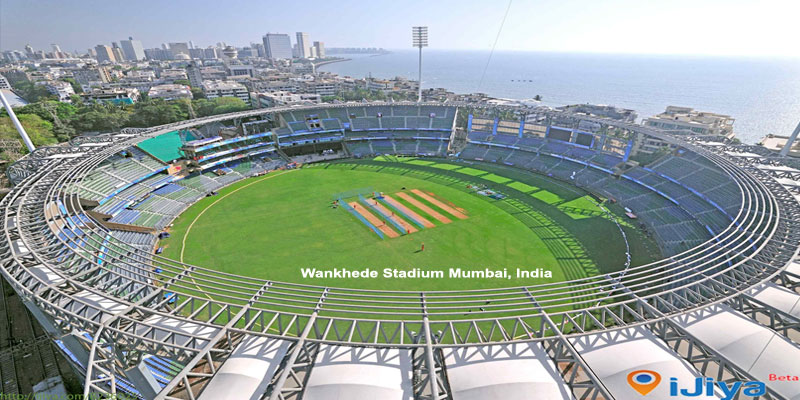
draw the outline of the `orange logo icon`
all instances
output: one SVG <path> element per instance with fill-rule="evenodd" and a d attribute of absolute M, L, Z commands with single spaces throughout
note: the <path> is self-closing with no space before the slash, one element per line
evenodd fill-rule
<path fill-rule="evenodd" d="M 661 380 L 661 376 L 657 372 L 649 370 L 637 370 L 628 374 L 627 379 L 630 386 L 642 395 L 646 395 L 658 386 Z"/>

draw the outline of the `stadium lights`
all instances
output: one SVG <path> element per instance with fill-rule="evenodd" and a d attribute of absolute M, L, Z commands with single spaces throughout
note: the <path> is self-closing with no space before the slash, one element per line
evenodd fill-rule
<path fill-rule="evenodd" d="M 412 28 L 412 32 L 413 46 L 419 48 L 419 62 L 418 85 L 418 102 L 422 102 L 422 48 L 428 46 L 428 26 L 417 26 Z"/>

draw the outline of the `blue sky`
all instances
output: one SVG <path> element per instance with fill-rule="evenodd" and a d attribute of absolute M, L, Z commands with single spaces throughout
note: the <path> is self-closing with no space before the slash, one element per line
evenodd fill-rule
<path fill-rule="evenodd" d="M 141 40 L 146 47 L 155 47 L 164 42 L 193 40 L 197 46 L 206 46 L 220 41 L 239 46 L 258 41 L 265 32 L 293 33 L 297 31 L 309 32 L 312 39 L 325 42 L 327 46 L 372 46 L 396 49 L 410 47 L 410 26 L 429 25 L 431 48 L 487 50 L 491 47 L 508 3 L 504 0 L 407 0 L 403 1 L 307 0 L 284 1 L 198 0 L 127 1 L 65 0 L 0 0 L 0 49 L 22 49 L 27 42 L 37 49 L 50 49 L 50 43 L 57 43 L 65 50 L 80 50 L 132 36 Z M 641 0 L 514 0 L 497 48 L 501 50 L 665 54 L 684 54 L 800 57 L 796 19 L 800 12 L 800 0 L 681 0 L 663 1 Z"/>

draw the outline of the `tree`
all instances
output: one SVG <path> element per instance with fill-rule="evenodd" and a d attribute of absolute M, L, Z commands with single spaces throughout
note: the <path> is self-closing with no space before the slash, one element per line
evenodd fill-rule
<path fill-rule="evenodd" d="M 232 97 L 221 97 L 213 99 L 213 101 L 215 106 L 213 110 L 211 115 L 215 115 L 246 110 L 250 108 L 247 103 L 242 100 L 238 98 Z"/>
<path fill-rule="evenodd" d="M 16 114 L 34 114 L 49 122 L 54 123 L 56 118 L 63 122 L 70 120 L 78 112 L 78 108 L 76 105 L 52 100 L 33 103 L 15 109 Z"/>
<path fill-rule="evenodd" d="M 193 100 L 192 103 L 194 109 L 198 117 L 209 116 L 213 114 L 213 110 L 215 106 L 213 101 L 203 98 L 201 99 Z"/>
<path fill-rule="evenodd" d="M 17 117 L 28 135 L 35 146 L 45 146 L 59 143 L 53 133 L 53 124 L 47 121 L 34 114 L 22 114 Z M 9 117 L 2 117 L 0 120 L 0 138 L 14 140 L 22 140 Z M 27 153 L 27 149 L 23 149 L 23 153 Z"/>
<path fill-rule="evenodd" d="M 103 132 L 116 131 L 123 127 L 128 126 L 128 122 L 130 115 L 130 111 L 123 106 L 119 106 L 111 104 L 97 103 L 91 103 L 80 108 L 79 111 L 69 123 L 78 133 L 95 132 Z"/>
<path fill-rule="evenodd" d="M 175 102 L 167 102 L 159 100 L 159 101 L 140 102 L 135 105 L 133 114 L 128 121 L 129 126 L 142 127 L 146 127 L 171 123 L 187 119 L 189 114 Z"/>
<path fill-rule="evenodd" d="M 192 101 L 192 105 L 197 116 L 198 117 L 202 117 L 245 110 L 250 109 L 249 105 L 241 99 L 233 97 L 221 97 L 213 99 L 200 99 Z"/>
<path fill-rule="evenodd" d="M 14 85 L 14 88 L 21 97 L 30 103 L 52 99 L 57 99 L 56 96 L 49 93 L 43 85 L 36 85 L 32 82 L 28 81 L 20 81 Z"/>
<path fill-rule="evenodd" d="M 76 82 L 74 78 L 72 78 L 66 77 L 68 78 L 63 78 L 61 79 L 62 81 L 70 83 L 75 93 L 82 93 L 83 91 L 80 85 Z"/>
<path fill-rule="evenodd" d="M 186 79 L 179 79 L 172 82 L 175 84 L 181 85 L 190 86 L 190 81 Z"/>
<path fill-rule="evenodd" d="M 192 87 L 191 90 L 192 95 L 194 100 L 203 99 L 205 99 L 205 95 L 202 89 L 203 88 Z"/>

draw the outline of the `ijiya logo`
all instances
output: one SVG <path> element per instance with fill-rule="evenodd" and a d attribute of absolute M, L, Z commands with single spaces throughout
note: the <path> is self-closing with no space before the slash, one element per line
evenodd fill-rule
<path fill-rule="evenodd" d="M 766 385 L 762 382 L 758 381 L 742 382 L 737 381 L 729 383 L 725 382 L 717 381 L 711 378 L 698 377 L 694 379 L 694 386 L 690 388 L 678 388 L 678 378 L 672 377 L 669 380 L 669 395 L 672 397 L 697 397 L 702 396 L 715 397 L 719 397 L 723 400 L 728 400 L 736 398 L 740 390 L 743 395 L 754 397 L 762 396 L 766 394 Z M 661 380 L 661 376 L 657 372 L 649 370 L 637 370 L 628 374 L 627 379 L 630 386 L 642 395 L 645 396 L 657 387 Z"/>
<path fill-rule="evenodd" d="M 628 374 L 627 379 L 630 386 L 642 395 L 646 395 L 658 386 L 661 380 L 661 376 L 657 372 L 648 370 L 637 370 Z"/>

